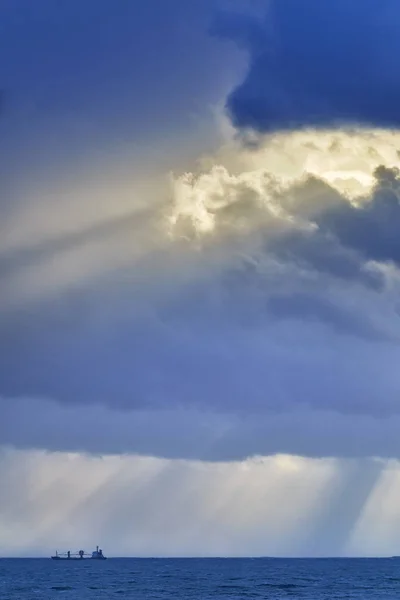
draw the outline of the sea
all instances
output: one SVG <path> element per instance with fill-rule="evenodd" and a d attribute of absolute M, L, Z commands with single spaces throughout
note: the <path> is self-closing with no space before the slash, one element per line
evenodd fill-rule
<path fill-rule="evenodd" d="M 118 599 L 153 600 L 201 600 L 266 599 L 270 600 L 287 599 L 317 600 L 352 599 L 400 599 L 400 559 L 280 559 L 258 558 L 154 559 L 123 559 L 111 558 L 106 561 L 90 561 L 56 562 L 49 559 L 0 559 L 0 600 L 7 600 L 89 600 Z"/>

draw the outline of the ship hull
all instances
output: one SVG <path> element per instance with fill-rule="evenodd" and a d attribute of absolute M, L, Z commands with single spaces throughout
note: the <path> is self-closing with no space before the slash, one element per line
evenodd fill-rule
<path fill-rule="evenodd" d="M 98 558 L 87 557 L 83 558 L 77 557 L 72 557 L 68 558 L 66 557 L 52 556 L 51 558 L 52 560 L 63 561 L 70 561 L 68 562 L 75 561 L 81 561 L 79 562 L 88 561 L 93 561 L 106 560 L 106 557 Z"/>

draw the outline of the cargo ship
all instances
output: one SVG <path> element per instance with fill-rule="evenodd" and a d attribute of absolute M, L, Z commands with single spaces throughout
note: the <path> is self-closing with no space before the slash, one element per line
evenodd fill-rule
<path fill-rule="evenodd" d="M 52 560 L 105 560 L 106 558 L 103 553 L 102 549 L 97 546 L 95 551 L 91 553 L 87 553 L 83 550 L 79 550 L 78 552 L 73 553 L 69 551 L 62 553 L 56 552 L 54 556 L 50 556 Z"/>

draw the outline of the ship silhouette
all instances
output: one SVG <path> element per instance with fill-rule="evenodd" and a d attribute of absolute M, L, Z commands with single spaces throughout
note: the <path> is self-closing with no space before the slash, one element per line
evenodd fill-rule
<path fill-rule="evenodd" d="M 53 560 L 105 560 L 106 558 L 103 553 L 102 549 L 99 548 L 99 546 L 96 546 L 96 550 L 91 553 L 87 553 L 83 550 L 80 550 L 77 552 L 72 553 L 69 549 L 67 552 L 61 553 L 60 554 L 57 550 L 55 555 L 50 557 Z"/>

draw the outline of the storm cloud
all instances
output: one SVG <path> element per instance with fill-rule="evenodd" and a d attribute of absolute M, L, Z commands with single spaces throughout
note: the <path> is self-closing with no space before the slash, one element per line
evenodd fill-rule
<path fill-rule="evenodd" d="M 213 29 L 218 36 L 204 46 L 208 59 L 223 36 L 247 51 L 248 62 L 244 80 L 233 88 L 226 101 L 231 134 L 218 149 L 195 160 L 177 160 L 176 172 L 165 178 L 165 166 L 171 160 L 168 142 L 135 148 L 136 165 L 120 164 L 124 149 L 106 157 L 95 175 L 63 163 L 67 176 L 58 175 L 50 159 L 48 116 L 44 106 L 32 139 L 46 146 L 41 162 L 43 182 L 32 176 L 15 140 L 7 160 L 18 154 L 23 175 L 20 185 L 5 178 L 0 241 L 0 444 L 56 450 L 136 453 L 173 458 L 237 461 L 256 454 L 290 453 L 311 456 L 400 456 L 393 428 L 400 417 L 399 341 L 400 191 L 399 162 L 400 86 L 396 66 L 400 13 L 395 0 L 316 1 L 277 0 L 267 3 L 267 13 L 251 12 L 221 13 Z M 105 130 L 109 136 L 132 117 L 137 131 L 145 131 L 152 114 L 139 105 L 123 117 L 118 108 L 137 93 L 136 86 L 120 83 L 108 105 L 116 108 Z M 59 136 L 70 123 L 67 107 L 50 94 Z M 40 95 L 53 90 L 51 68 L 37 61 Z M 134 40 L 124 21 L 124 62 L 129 63 Z M 97 83 L 77 113 L 107 86 L 99 69 Z M 155 108 L 164 86 L 143 88 Z M 142 42 L 162 73 L 166 72 L 146 35 Z M 75 54 L 70 68 L 77 90 L 81 84 Z M 257 144 L 250 146 L 242 143 L 248 129 L 256 132 Z M 197 21 L 207 15 L 200 13 L 190 21 L 202 40 Z M 74 29 L 75 4 L 67 22 Z M 85 65 L 98 65 L 96 51 Z M 180 105 L 172 101 L 174 114 L 180 119 Z M 190 69 L 186 61 L 177 85 Z M 115 43 L 116 62 L 123 48 Z M 141 16 L 151 23 L 151 9 Z M 190 30 L 182 27 L 182 44 Z M 31 102 L 39 104 L 32 86 Z M 176 23 L 185 22 L 185 11 Z M 101 10 L 112 9 L 105 1 Z"/>
<path fill-rule="evenodd" d="M 372 170 L 364 191 L 351 198 L 341 187 L 346 168 L 338 180 L 327 181 L 323 176 L 303 170 L 301 175 L 284 179 L 268 160 L 263 169 L 233 171 L 228 159 L 221 165 L 174 177 L 169 193 L 143 210 L 84 228 L 76 215 L 76 231 L 3 253 L 1 275 L 3 293 L 0 312 L 2 419 L 0 438 L 4 444 L 66 451 L 119 452 L 208 460 L 239 460 L 255 454 L 291 453 L 312 456 L 398 456 L 397 442 L 387 427 L 400 419 L 399 384 L 394 367 L 399 361 L 400 320 L 398 314 L 398 247 L 393 233 L 400 214 L 397 200 L 398 174 L 390 162 Z M 266 140 L 266 151 L 277 140 Z M 343 133 L 343 144 L 353 140 Z"/>
<path fill-rule="evenodd" d="M 221 15 L 214 29 L 216 33 L 235 41 L 248 53 L 249 67 L 242 83 L 235 88 L 228 97 L 227 108 L 235 126 L 241 129 L 252 129 L 259 132 L 268 132 L 306 127 L 330 127 L 343 125 L 370 126 L 391 128 L 400 126 L 400 82 L 398 77 L 400 10 L 397 0 L 328 0 L 324 3 L 317 0 L 272 0 L 268 5 L 268 12 L 264 18 L 232 13 Z"/>

